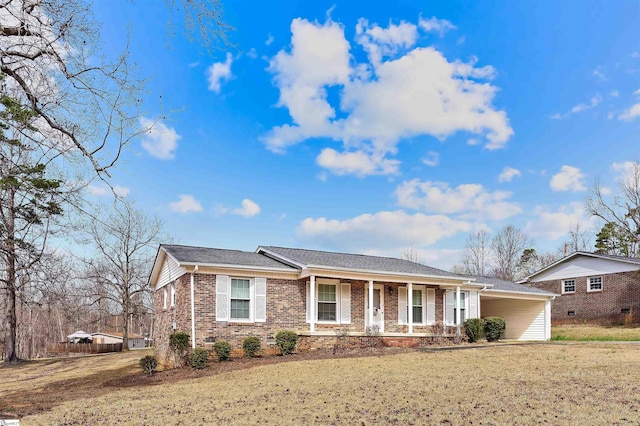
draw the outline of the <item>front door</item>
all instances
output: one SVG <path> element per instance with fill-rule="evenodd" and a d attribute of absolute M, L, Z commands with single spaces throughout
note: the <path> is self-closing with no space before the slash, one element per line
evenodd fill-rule
<path fill-rule="evenodd" d="M 384 332 L 384 286 L 381 284 L 374 284 L 373 293 L 373 304 L 369 304 L 369 292 L 368 285 L 365 285 L 365 299 L 366 305 L 365 316 L 365 324 L 368 328 L 370 319 L 369 310 L 373 307 L 373 322 L 370 324 L 377 328 L 377 331 L 381 333 Z"/>

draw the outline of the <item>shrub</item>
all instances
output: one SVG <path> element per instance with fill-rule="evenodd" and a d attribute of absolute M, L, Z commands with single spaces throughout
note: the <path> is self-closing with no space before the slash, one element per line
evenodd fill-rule
<path fill-rule="evenodd" d="M 189 344 L 189 334 L 185 332 L 176 332 L 169 335 L 169 344 L 173 350 L 179 353 L 183 353 L 187 348 Z"/>
<path fill-rule="evenodd" d="M 192 368 L 197 369 L 202 369 L 206 367 L 208 361 L 209 353 L 208 349 L 202 348 L 193 348 L 189 354 L 189 363 Z"/>
<path fill-rule="evenodd" d="M 485 317 L 484 320 L 484 333 L 487 341 L 496 341 L 503 337 L 505 329 L 505 320 L 500 317 Z"/>
<path fill-rule="evenodd" d="M 189 341 L 190 335 L 185 332 L 174 332 L 169 335 L 169 347 L 173 350 L 175 354 L 177 367 L 183 367 L 187 353 L 187 349 L 189 345 Z"/>
<path fill-rule="evenodd" d="M 231 344 L 227 341 L 221 340 L 215 342 L 213 347 L 217 357 L 217 361 L 224 361 L 229 359 L 230 354 L 231 350 Z"/>
<path fill-rule="evenodd" d="M 261 343 L 259 338 L 255 336 L 249 336 L 244 339 L 242 344 L 244 352 L 247 357 L 251 358 L 255 357 L 261 348 Z"/>
<path fill-rule="evenodd" d="M 139 364 L 142 370 L 148 375 L 152 375 L 156 370 L 158 363 L 154 355 L 148 355 L 140 359 Z"/>
<path fill-rule="evenodd" d="M 295 349 L 297 342 L 298 336 L 296 332 L 287 330 L 283 330 L 276 333 L 275 337 L 276 345 L 278 346 L 281 355 L 288 355 L 293 353 Z"/>
<path fill-rule="evenodd" d="M 468 341 L 471 343 L 477 342 L 479 340 L 484 337 L 484 323 L 483 319 L 479 318 L 471 318 L 473 319 L 468 319 L 464 322 L 464 326 L 465 332 L 468 337 Z"/>

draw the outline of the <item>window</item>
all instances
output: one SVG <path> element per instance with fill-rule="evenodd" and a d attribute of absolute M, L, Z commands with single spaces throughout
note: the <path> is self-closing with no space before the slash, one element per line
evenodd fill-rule
<path fill-rule="evenodd" d="M 317 315 L 318 321 L 337 321 L 337 308 L 336 285 L 332 284 L 318 284 L 318 292 Z"/>
<path fill-rule="evenodd" d="M 562 293 L 574 293 L 576 289 L 576 284 L 575 280 L 563 280 L 562 283 Z"/>
<path fill-rule="evenodd" d="M 166 286 L 164 289 L 163 287 L 163 309 L 165 309 L 167 308 L 168 300 L 168 294 Z"/>
<path fill-rule="evenodd" d="M 423 314 L 423 291 L 420 289 L 412 289 L 412 305 L 413 323 L 424 323 Z"/>
<path fill-rule="evenodd" d="M 251 301 L 250 280 L 248 279 L 231 278 L 231 292 L 230 297 L 231 305 L 230 316 L 231 320 L 250 320 L 250 307 Z"/>
<path fill-rule="evenodd" d="M 466 309 L 466 293 L 461 291 L 460 296 L 460 320 L 461 324 L 464 323 L 465 319 L 466 319 L 465 315 Z M 454 292 L 453 295 L 453 323 L 457 325 L 456 320 L 457 316 L 456 309 L 457 305 L 456 298 L 456 292 Z"/>
<path fill-rule="evenodd" d="M 602 277 L 589 277 L 588 280 L 588 291 L 592 292 L 595 291 L 602 291 L 603 288 Z"/>
<path fill-rule="evenodd" d="M 170 293 L 171 299 L 170 297 L 171 303 L 171 307 L 174 307 L 176 303 L 176 291 L 175 284 L 172 284 L 170 288 Z"/>

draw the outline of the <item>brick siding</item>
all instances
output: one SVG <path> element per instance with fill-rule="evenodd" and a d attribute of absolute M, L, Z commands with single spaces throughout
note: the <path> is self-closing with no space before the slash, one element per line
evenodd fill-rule
<path fill-rule="evenodd" d="M 575 279 L 576 287 L 575 293 L 565 293 L 551 301 L 551 316 L 552 324 L 577 323 L 592 323 L 609 324 L 631 322 L 640 323 L 640 275 L 638 271 L 598 275 L 603 277 L 603 291 L 587 292 L 588 277 L 568 277 L 561 280 L 553 280 L 528 283 L 533 287 L 560 294 L 562 293 L 562 280 L 567 279 Z M 626 315 L 622 312 L 627 308 L 630 313 Z M 570 317 L 569 312 L 573 312 L 575 314 Z"/>
<path fill-rule="evenodd" d="M 259 323 L 217 322 L 215 316 L 216 294 L 215 290 L 216 276 L 212 274 L 203 274 L 195 273 L 194 278 L 196 328 L 195 333 L 195 347 L 203 347 L 212 350 L 215 341 L 222 340 L 230 341 L 232 348 L 232 356 L 242 356 L 242 340 L 249 335 L 261 338 L 263 354 L 275 353 L 274 336 L 279 330 L 291 330 L 301 333 L 309 332 L 309 325 L 306 321 L 306 280 L 267 279 L 267 317 L 265 322 Z M 173 324 L 175 320 L 175 331 L 184 331 L 191 335 L 190 274 L 186 274 L 176 281 L 176 307 L 163 308 L 163 289 L 156 290 L 154 297 L 155 319 L 154 338 L 157 356 L 164 365 L 168 365 L 171 355 L 168 345 L 168 336 L 174 331 Z M 361 333 L 365 331 L 365 290 L 369 282 L 343 279 L 340 283 L 351 283 L 351 324 L 316 324 L 316 331 L 336 331 L 336 336 L 341 333 Z M 398 324 L 398 290 L 399 284 L 376 282 L 383 285 L 385 329 L 386 333 L 408 333 L 408 326 Z M 299 345 L 300 350 L 322 347 L 328 349 L 335 347 L 337 337 L 308 336 L 302 338 Z M 435 298 L 436 314 L 436 321 L 443 322 L 443 298 L 444 290 L 436 288 Z M 414 326 L 414 333 L 432 333 L 431 326 Z M 358 339 L 354 339 L 354 345 L 367 345 Z"/>

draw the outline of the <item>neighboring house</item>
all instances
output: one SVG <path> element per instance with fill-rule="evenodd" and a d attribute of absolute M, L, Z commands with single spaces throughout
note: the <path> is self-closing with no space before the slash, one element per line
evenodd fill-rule
<path fill-rule="evenodd" d="M 550 292 L 561 294 L 552 303 L 552 320 L 554 324 L 579 322 L 620 323 L 628 318 L 635 322 L 640 322 L 640 259 L 628 257 L 586 252 L 575 252 L 545 267 L 522 280 L 521 283 Z"/>
<path fill-rule="evenodd" d="M 193 347 L 211 347 L 216 340 L 228 340 L 237 349 L 245 336 L 259 336 L 264 345 L 272 344 L 274 336 L 280 330 L 293 330 L 299 333 L 299 348 L 304 349 L 333 346 L 337 335 L 358 339 L 369 334 L 378 334 L 384 337 L 407 337 L 425 344 L 433 334 L 434 328 L 446 327 L 449 334 L 460 332 L 458 326 L 466 319 L 488 314 L 507 317 L 507 339 L 547 340 L 550 336 L 550 301 L 554 294 L 522 285 L 486 278 L 471 278 L 401 259 L 353 254 L 264 246 L 253 252 L 161 244 L 149 281 L 154 293 L 156 347 L 161 355 L 167 349 L 168 335 L 175 330 L 190 333 Z"/>
<path fill-rule="evenodd" d="M 119 332 L 111 332 L 105 333 L 103 332 L 91 333 L 93 339 L 93 343 L 102 344 L 123 343 L 123 333 Z M 145 348 L 145 340 L 144 336 L 129 333 L 128 336 L 128 349 Z"/>

